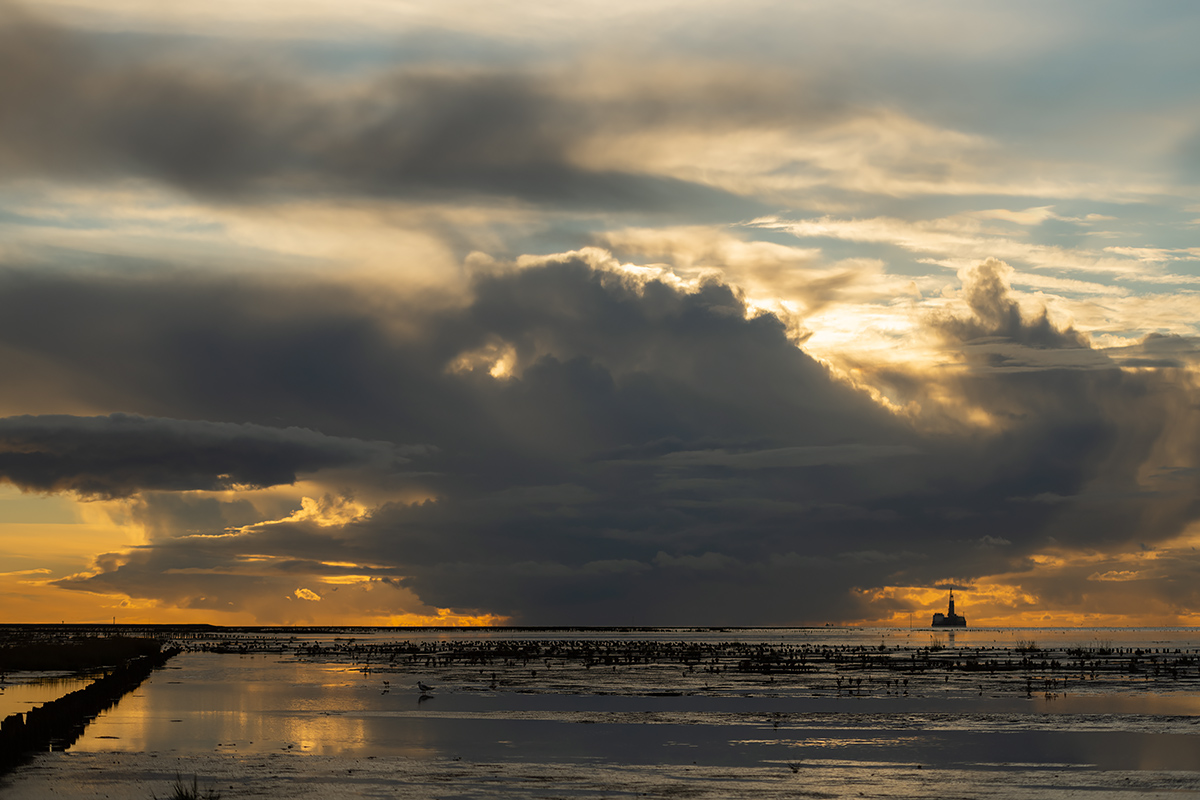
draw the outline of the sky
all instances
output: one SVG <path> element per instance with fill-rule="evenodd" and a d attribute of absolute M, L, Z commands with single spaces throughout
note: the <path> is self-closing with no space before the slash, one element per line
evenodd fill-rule
<path fill-rule="evenodd" d="M 1200 50 L 1200 6 L 1189 2 L 1057 2 L 592 0 L 547 4 L 459 0 L 227 0 L 182 4 L 143 0 L 1 1 L 0 14 L 0 604 L 7 622 L 209 622 L 218 624 L 713 625 L 927 624 L 952 590 L 970 625 L 1200 625 Z"/>

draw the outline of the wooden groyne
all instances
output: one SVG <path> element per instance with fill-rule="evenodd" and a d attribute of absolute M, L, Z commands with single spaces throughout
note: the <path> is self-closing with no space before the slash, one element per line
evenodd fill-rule
<path fill-rule="evenodd" d="M 90 685 L 23 713 L 12 714 L 0 722 L 0 775 L 25 762 L 34 754 L 52 749 L 66 749 L 78 739 L 88 722 L 100 713 L 114 706 L 123 695 L 135 689 L 156 669 L 161 667 L 181 650 L 170 648 L 157 653 L 132 658 L 109 670 Z"/>

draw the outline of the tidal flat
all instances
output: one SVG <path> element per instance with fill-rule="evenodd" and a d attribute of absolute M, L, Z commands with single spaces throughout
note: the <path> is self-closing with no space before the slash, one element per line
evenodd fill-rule
<path fill-rule="evenodd" d="M 1075 630 L 744 629 L 631 630 L 170 629 L 150 632 L 185 650 L 97 719 L 70 748 L 44 753 L 0 781 L 4 798 L 147 798 L 167 795 L 177 775 L 228 798 L 543 797 L 1058 797 L 1077 792 L 1092 797 L 1200 795 L 1200 632 L 1193 629 Z"/>

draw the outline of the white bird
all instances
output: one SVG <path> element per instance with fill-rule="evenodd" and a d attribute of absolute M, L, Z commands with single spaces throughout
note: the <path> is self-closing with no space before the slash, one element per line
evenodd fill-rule
<path fill-rule="evenodd" d="M 423 692 L 431 692 L 434 688 L 433 686 L 427 685 L 422 682 L 418 681 L 418 688 Z"/>

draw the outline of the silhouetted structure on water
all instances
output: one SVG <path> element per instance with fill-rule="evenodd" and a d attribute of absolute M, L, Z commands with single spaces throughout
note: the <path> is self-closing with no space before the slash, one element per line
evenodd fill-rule
<path fill-rule="evenodd" d="M 934 613 L 932 620 L 931 625 L 935 627 L 966 627 L 966 617 L 955 614 L 953 593 L 951 589 L 949 600 L 948 613 L 944 615 L 941 613 Z"/>

